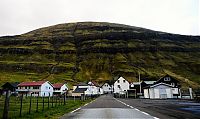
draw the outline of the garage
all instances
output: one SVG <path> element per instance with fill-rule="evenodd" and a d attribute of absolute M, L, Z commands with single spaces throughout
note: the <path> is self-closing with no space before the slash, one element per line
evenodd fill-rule
<path fill-rule="evenodd" d="M 163 83 L 160 83 L 147 87 L 144 88 L 144 98 L 157 99 L 162 99 L 173 98 L 173 92 L 172 94 L 173 87 L 171 85 Z"/>

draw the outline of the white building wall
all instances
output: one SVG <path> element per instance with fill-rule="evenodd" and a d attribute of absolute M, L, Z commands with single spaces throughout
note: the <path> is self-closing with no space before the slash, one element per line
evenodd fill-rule
<path fill-rule="evenodd" d="M 114 93 L 119 93 L 123 91 L 127 91 L 129 88 L 129 82 L 126 80 L 122 77 L 120 77 L 114 84 Z M 120 87 L 119 89 L 118 84 Z M 118 82 L 119 79 L 119 83 Z M 123 81 L 125 80 L 125 82 Z"/>
<path fill-rule="evenodd" d="M 45 96 L 45 97 L 49 96 L 49 93 L 51 97 L 53 94 L 53 88 L 52 86 L 49 82 L 45 82 L 45 83 L 41 85 L 41 89 L 40 96 Z"/>
<path fill-rule="evenodd" d="M 166 88 L 167 98 L 173 98 L 172 89 L 173 88 L 168 88 L 167 90 Z"/>
<path fill-rule="evenodd" d="M 150 89 L 144 89 L 144 98 L 150 98 L 149 95 L 149 91 L 148 90 Z"/>
<path fill-rule="evenodd" d="M 67 91 L 68 89 L 66 84 L 65 84 L 61 87 L 60 91 L 63 93 Z"/>
<path fill-rule="evenodd" d="M 112 87 L 107 83 L 105 83 L 102 87 L 102 88 L 105 93 L 109 93 L 112 92 Z"/>
<path fill-rule="evenodd" d="M 150 98 L 155 98 L 154 89 L 151 89 L 150 87 L 149 91 L 150 95 Z"/>
<path fill-rule="evenodd" d="M 152 87 L 148 89 L 144 89 L 144 97 L 147 98 L 148 98 L 148 93 L 149 93 L 150 99 L 154 99 L 169 98 L 173 98 L 173 92 L 171 87 L 164 85 L 160 84 L 162 85 L 155 86 L 157 87 Z M 148 91 L 149 89 L 149 92 Z"/>
<path fill-rule="evenodd" d="M 100 88 L 100 93 L 101 95 L 104 94 L 103 88 Z"/>

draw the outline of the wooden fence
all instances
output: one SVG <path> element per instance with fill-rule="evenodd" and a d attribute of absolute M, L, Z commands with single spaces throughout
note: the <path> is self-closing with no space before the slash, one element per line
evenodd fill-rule
<path fill-rule="evenodd" d="M 24 116 L 22 115 L 29 115 L 33 113 L 42 112 L 43 112 L 49 109 L 50 108 L 59 107 L 57 106 L 66 105 L 67 103 L 67 99 L 66 95 L 56 96 L 50 96 L 50 95 L 47 97 L 38 97 L 40 96 L 35 97 L 31 95 L 32 96 L 27 97 L 24 95 L 16 96 L 18 97 L 13 96 L 9 96 L 9 92 L 7 90 L 6 92 L 6 96 L 0 96 L 0 114 L 1 114 L 3 119 L 13 118 L 22 117 Z M 80 98 L 76 98 L 76 100 L 79 99 L 80 101 Z"/>

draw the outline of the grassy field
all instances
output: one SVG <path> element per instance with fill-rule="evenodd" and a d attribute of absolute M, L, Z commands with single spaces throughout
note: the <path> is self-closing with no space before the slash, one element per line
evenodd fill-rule
<path fill-rule="evenodd" d="M 32 101 L 31 112 L 29 115 L 30 99 L 29 97 L 25 98 L 23 98 L 22 111 L 22 115 L 20 118 L 20 98 L 18 97 L 11 97 L 10 99 L 9 118 L 24 119 L 30 118 L 31 119 L 44 119 L 42 118 L 54 119 L 58 118 L 66 113 L 67 113 L 91 101 L 91 99 L 85 100 L 87 101 L 75 100 L 66 100 L 66 105 L 64 105 L 64 100 L 62 99 L 57 99 L 57 102 L 55 98 L 54 99 L 53 104 L 52 102 L 52 98 L 50 98 L 49 108 L 48 105 L 48 98 L 44 98 L 44 111 L 43 108 L 43 100 L 41 97 L 39 98 L 38 99 L 38 111 L 36 111 L 37 107 L 37 98 L 35 97 L 32 98 Z M 0 115 L 2 118 L 3 114 L 4 104 L 5 97 L 3 96 L 2 96 L 0 98 Z"/>

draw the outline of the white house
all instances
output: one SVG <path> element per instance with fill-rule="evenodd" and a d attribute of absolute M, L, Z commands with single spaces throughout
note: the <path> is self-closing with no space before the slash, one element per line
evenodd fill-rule
<path fill-rule="evenodd" d="M 53 94 L 53 85 L 48 81 L 37 81 L 33 82 L 23 82 L 18 85 L 17 92 L 20 94 L 25 94 L 23 95 L 30 96 L 32 93 L 32 96 L 52 96 Z"/>
<path fill-rule="evenodd" d="M 175 88 L 171 85 L 164 83 L 157 83 L 159 84 L 155 84 L 148 87 L 144 88 L 144 98 L 157 99 L 161 99 L 174 98 L 173 95 L 174 93 L 178 93 L 176 89 L 177 89 L 179 88 Z"/>
<path fill-rule="evenodd" d="M 107 83 L 105 83 L 100 87 L 102 88 L 104 93 L 111 93 L 113 91 L 113 87 Z"/>
<path fill-rule="evenodd" d="M 123 94 L 124 94 L 128 91 L 126 90 L 129 90 L 129 86 L 130 84 L 125 78 L 121 77 L 117 79 L 114 83 L 114 93 Z"/>
<path fill-rule="evenodd" d="M 88 88 L 91 94 L 92 95 L 96 95 L 100 94 L 100 87 L 96 82 L 92 81 L 91 81 L 89 82 L 88 83 L 89 87 Z"/>
<path fill-rule="evenodd" d="M 55 83 L 57 84 L 53 84 L 54 90 L 54 94 L 62 95 L 62 94 L 66 93 L 68 89 L 66 84 L 60 83 Z"/>

